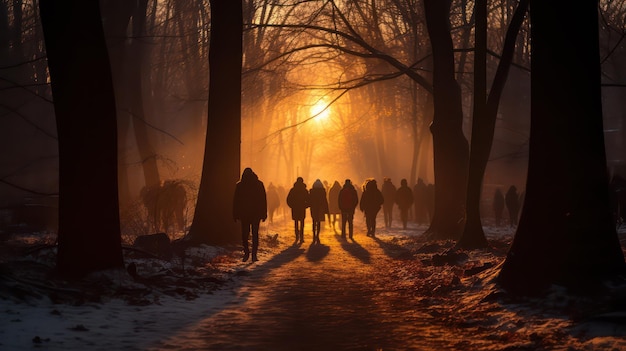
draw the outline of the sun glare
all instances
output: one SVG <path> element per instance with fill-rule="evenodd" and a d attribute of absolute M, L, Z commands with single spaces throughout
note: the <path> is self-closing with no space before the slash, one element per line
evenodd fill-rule
<path fill-rule="evenodd" d="M 311 108 L 310 113 L 311 111 L 311 115 L 316 121 L 320 122 L 324 122 L 328 120 L 330 116 L 330 107 L 327 102 L 323 99 L 320 99 L 315 102 Z"/>

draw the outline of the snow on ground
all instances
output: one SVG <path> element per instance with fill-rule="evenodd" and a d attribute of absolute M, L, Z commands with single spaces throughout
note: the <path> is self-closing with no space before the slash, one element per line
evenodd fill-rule
<path fill-rule="evenodd" d="M 144 350 L 169 333 L 224 309 L 235 300 L 233 291 L 238 284 L 245 284 L 247 269 L 254 269 L 291 244 L 291 222 L 262 226 L 260 261 L 248 267 L 241 263 L 239 250 L 234 247 L 228 249 L 205 246 L 186 251 L 186 268 L 179 262 L 172 263 L 146 258 L 128 258 L 125 263 L 136 262 L 140 276 L 152 278 L 146 282 L 135 281 L 124 272 L 106 272 L 90 278 L 102 289 L 116 294 L 97 294 L 87 290 L 88 298 L 77 299 L 68 287 L 59 287 L 62 297 L 21 291 L 24 299 L 17 299 L 1 290 L 7 286 L 0 275 L 0 350 Z M 396 280 L 396 287 L 415 299 L 421 299 L 428 314 L 440 316 L 445 323 L 481 334 L 490 333 L 491 342 L 468 340 L 449 349 L 486 350 L 526 350 L 535 349 L 552 350 L 626 350 L 626 306 L 610 306 L 611 301 L 589 301 L 573 298 L 556 286 L 548 296 L 541 299 L 510 300 L 504 297 L 492 281 L 515 233 L 512 228 L 487 226 L 486 231 L 492 248 L 460 253 L 457 263 L 436 262 L 436 257 L 452 246 L 451 242 L 426 243 L 419 239 L 425 227 L 410 226 L 407 230 L 396 228 L 379 230 L 377 236 L 392 249 L 401 247 L 406 253 L 390 264 L 389 272 Z M 27 270 L 35 264 L 50 264 L 54 252 L 45 249 L 20 260 L 19 266 Z M 45 281 L 45 275 L 40 277 L 27 274 L 27 281 Z M 279 233 L 278 243 L 272 241 L 273 233 Z M 62 294 L 66 289 L 70 291 L 70 298 Z M 3 276 L 6 268 L 0 265 L 0 271 Z M 29 246 L 35 240 L 29 235 Z M 362 225 L 358 219 L 356 226 Z"/>

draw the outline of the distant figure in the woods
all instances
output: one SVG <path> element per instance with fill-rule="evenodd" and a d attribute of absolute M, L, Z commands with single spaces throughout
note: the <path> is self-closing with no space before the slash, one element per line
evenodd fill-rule
<path fill-rule="evenodd" d="M 280 199 L 279 194 L 276 187 L 270 182 L 269 186 L 267 188 L 267 201 L 269 216 L 269 223 L 273 223 L 274 215 L 279 207 L 280 205 Z"/>
<path fill-rule="evenodd" d="M 383 183 L 381 190 L 384 200 L 383 207 L 385 226 L 386 228 L 390 228 L 392 224 L 393 207 L 395 203 L 395 198 L 397 190 L 395 186 L 392 182 L 390 178 L 385 177 Z"/>
<path fill-rule="evenodd" d="M 412 189 L 408 187 L 407 179 L 401 179 L 401 186 L 397 190 L 395 196 L 395 201 L 399 208 L 403 229 L 407 229 L 408 213 L 410 208 L 413 204 L 414 201 Z"/>
<path fill-rule="evenodd" d="M 147 186 L 141 189 L 140 194 L 141 199 L 147 211 L 148 217 L 148 221 L 152 226 L 154 231 L 163 231 L 168 232 L 171 226 L 176 231 L 185 231 L 185 218 L 184 214 L 187 202 L 187 194 L 184 181 L 178 179 L 164 180 L 158 184 L 151 186 Z"/>
<path fill-rule="evenodd" d="M 615 224 L 618 229 L 623 222 L 626 217 L 626 180 L 618 174 L 614 174 L 610 182 L 610 197 L 611 207 Z"/>
<path fill-rule="evenodd" d="M 427 187 L 422 178 L 418 178 L 418 182 L 414 186 L 413 190 L 414 208 L 415 220 L 417 224 L 428 224 L 427 194 Z"/>
<path fill-rule="evenodd" d="M 497 188 L 494 194 L 493 203 L 493 209 L 495 217 L 496 226 L 500 226 L 502 221 L 502 217 L 505 206 L 505 199 L 500 188 Z"/>
<path fill-rule="evenodd" d="M 287 205 L 291 208 L 292 218 L 294 221 L 294 225 L 296 238 L 296 242 L 304 243 L 304 221 L 306 214 L 306 208 L 309 207 L 309 195 L 306 184 L 304 182 L 302 177 L 298 177 L 292 188 L 290 190 L 286 199 Z"/>
<path fill-rule="evenodd" d="M 287 193 L 283 185 L 278 185 L 276 189 L 279 196 L 280 201 L 279 204 L 282 203 L 283 200 L 286 199 Z M 281 210 L 283 218 L 286 218 L 286 210 L 287 206 L 283 206 L 281 205 L 278 207 L 282 209 Z"/>
<path fill-rule="evenodd" d="M 312 220 L 313 244 L 321 244 L 320 240 L 321 222 L 324 222 L 326 216 L 329 212 L 329 207 L 327 199 L 326 189 L 321 181 L 317 178 L 309 192 L 309 198 L 310 212 Z"/>
<path fill-rule="evenodd" d="M 367 230 L 367 236 L 375 237 L 376 225 L 376 217 L 384 202 L 383 194 L 381 192 L 377 187 L 376 179 L 371 179 L 366 181 L 360 203 L 360 210 L 365 213 Z"/>
<path fill-rule="evenodd" d="M 517 192 L 517 188 L 513 185 L 509 187 L 509 188 L 505 196 L 505 202 L 507 209 L 509 213 L 510 227 L 517 225 L 518 221 L 518 214 L 520 209 L 519 196 Z"/>
<path fill-rule="evenodd" d="M 341 211 L 341 234 L 342 238 L 346 239 L 346 224 L 348 224 L 349 238 L 352 239 L 353 237 L 353 220 L 356 206 L 358 205 L 358 196 L 357 191 L 353 185 L 350 179 L 346 179 L 344 184 L 339 193 L 338 198 L 338 205 Z"/>
<path fill-rule="evenodd" d="M 251 168 L 245 168 L 243 172 L 240 180 L 236 185 L 233 204 L 233 214 L 235 221 L 239 220 L 241 224 L 242 244 L 244 252 L 243 261 L 247 261 L 250 256 L 250 251 L 248 241 L 251 231 L 252 233 L 252 261 L 257 261 L 257 253 L 259 241 L 259 231 L 260 221 L 265 221 L 267 218 L 267 205 L 266 192 L 263 183 L 258 178 Z"/>
<path fill-rule="evenodd" d="M 339 182 L 335 181 L 332 186 L 328 191 L 328 200 L 329 210 L 331 225 L 335 232 L 335 224 L 337 221 L 337 216 L 341 214 L 341 210 L 340 210 L 338 201 L 339 193 L 342 188 Z"/>
<path fill-rule="evenodd" d="M 327 180 L 325 180 L 321 183 L 323 183 L 323 186 L 326 191 L 326 194 L 328 194 L 330 189 L 330 186 Z M 328 217 L 328 226 L 332 225 L 331 224 L 331 217 L 329 212 L 326 216 Z"/>

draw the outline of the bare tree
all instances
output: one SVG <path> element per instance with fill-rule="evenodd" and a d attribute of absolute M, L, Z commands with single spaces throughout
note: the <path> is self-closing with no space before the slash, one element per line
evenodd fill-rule
<path fill-rule="evenodd" d="M 575 4 L 562 0 L 547 2 L 533 2 L 530 11 L 532 47 L 531 56 L 531 72 L 532 86 L 530 151 L 526 196 L 520 221 L 514 240 L 498 277 L 499 283 L 510 292 L 527 294 L 540 292 L 551 284 L 560 284 L 573 289 L 587 291 L 598 287 L 597 283 L 614 274 L 623 274 L 625 269 L 624 258 L 610 211 L 606 161 L 603 130 L 598 33 L 598 1 L 589 0 Z"/>
<path fill-rule="evenodd" d="M 234 189 L 240 173 L 241 103 L 242 43 L 243 22 L 241 1 L 221 0 L 211 0 L 211 34 L 209 54 L 210 71 L 207 133 L 202 175 L 193 221 L 188 236 L 191 241 L 197 243 L 227 243 L 236 241 L 237 227 L 234 222 L 229 220 L 232 216 Z"/>
<path fill-rule="evenodd" d="M 123 267 L 119 215 L 117 171 L 117 136 L 115 102 L 109 60 L 101 20 L 99 3 L 94 1 L 66 1 L 42 0 L 39 5 L 44 34 L 57 123 L 59 152 L 59 222 L 57 268 L 62 275 L 75 278 L 96 270 Z"/>

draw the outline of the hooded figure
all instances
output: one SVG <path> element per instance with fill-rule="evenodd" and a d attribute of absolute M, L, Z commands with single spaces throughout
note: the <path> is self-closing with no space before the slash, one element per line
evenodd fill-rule
<path fill-rule="evenodd" d="M 340 190 L 341 191 L 342 187 L 338 181 L 334 181 L 332 186 L 328 192 L 328 199 L 330 219 L 333 230 L 335 230 L 335 224 L 337 221 L 337 215 L 341 214 L 341 209 L 340 211 L 338 200 Z"/>
<path fill-rule="evenodd" d="M 381 192 L 377 187 L 376 180 L 372 179 L 366 181 L 360 203 L 360 209 L 365 213 L 367 230 L 367 236 L 375 237 L 376 221 L 376 217 L 384 202 L 383 194 Z"/>
<path fill-rule="evenodd" d="M 320 243 L 319 237 L 321 229 L 321 224 L 324 220 L 327 213 L 329 213 L 329 209 L 325 187 L 321 181 L 318 178 L 314 183 L 309 193 L 310 214 L 312 219 L 313 243 Z"/>
<path fill-rule="evenodd" d="M 395 186 L 392 182 L 391 179 L 386 177 L 381 188 L 382 193 L 384 201 L 383 204 L 384 219 L 386 228 L 390 228 L 392 224 L 393 207 L 395 203 L 395 198 L 397 190 Z"/>
<path fill-rule="evenodd" d="M 358 196 L 357 192 L 350 179 L 346 179 L 344 185 L 339 193 L 338 200 L 338 205 L 341 211 L 341 217 L 342 223 L 341 232 L 342 238 L 346 238 L 346 222 L 349 227 L 349 238 L 352 239 L 353 237 L 353 221 L 355 209 L 358 203 Z"/>
<path fill-rule="evenodd" d="M 303 181 L 303 177 L 298 177 L 292 188 L 290 190 L 287 196 L 286 202 L 292 211 L 292 218 L 294 222 L 296 242 L 304 243 L 303 233 L 304 229 L 304 221 L 306 214 L 306 208 L 309 207 L 309 194 L 306 185 Z"/>
<path fill-rule="evenodd" d="M 400 210 L 400 214 L 403 227 L 403 230 L 407 228 L 408 215 L 409 209 L 412 205 L 414 201 L 412 189 L 408 187 L 407 179 L 401 179 L 401 186 L 397 190 L 395 196 L 395 201 L 398 206 Z"/>
<path fill-rule="evenodd" d="M 260 221 L 265 221 L 267 217 L 267 205 L 265 188 L 263 184 L 258 178 L 251 168 L 245 168 L 242 174 L 241 179 L 236 185 L 233 204 L 233 216 L 235 221 L 239 220 L 241 224 L 242 243 L 244 253 L 243 262 L 247 261 L 250 255 L 250 250 L 248 244 L 248 239 L 252 231 L 252 260 L 257 261 L 258 236 Z"/>
<path fill-rule="evenodd" d="M 520 208 L 520 202 L 519 196 L 517 192 L 517 188 L 513 185 L 511 185 L 507 192 L 505 196 L 505 203 L 509 213 L 510 225 L 512 227 L 518 224 L 518 215 Z"/>

